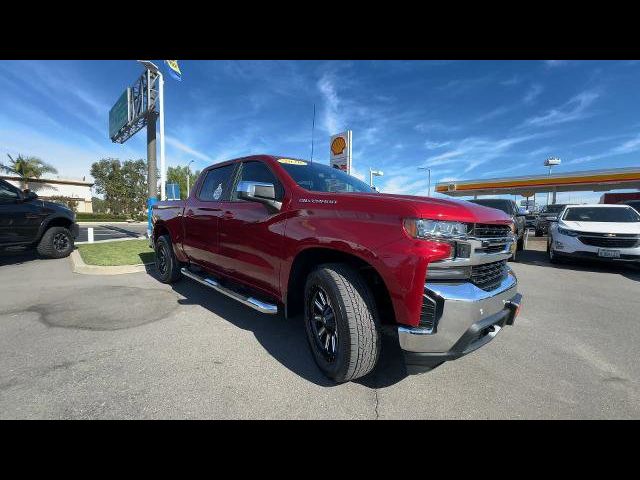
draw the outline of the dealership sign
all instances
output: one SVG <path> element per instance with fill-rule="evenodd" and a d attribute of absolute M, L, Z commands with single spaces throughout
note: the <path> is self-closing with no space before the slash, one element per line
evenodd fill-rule
<path fill-rule="evenodd" d="M 127 88 L 122 94 L 109 112 L 109 137 L 113 140 L 121 129 L 130 122 L 131 118 L 130 97 L 131 89 Z"/>
<path fill-rule="evenodd" d="M 352 163 L 352 133 L 351 129 L 346 131 L 332 136 L 330 142 L 330 163 L 331 167 L 339 169 L 349 174 L 351 173 Z"/>

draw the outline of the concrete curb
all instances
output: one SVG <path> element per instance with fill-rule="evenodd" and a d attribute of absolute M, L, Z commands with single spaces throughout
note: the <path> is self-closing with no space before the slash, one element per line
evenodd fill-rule
<path fill-rule="evenodd" d="M 72 265 L 72 271 L 75 273 L 93 275 L 113 275 L 146 272 L 148 268 L 155 268 L 153 263 L 147 264 L 112 266 L 105 266 L 87 265 L 82 259 L 79 252 L 76 248 L 69 257 Z"/>
<path fill-rule="evenodd" d="M 140 240 L 145 240 L 148 238 L 145 236 L 139 236 L 137 237 L 131 237 L 121 238 L 102 240 L 96 240 L 92 243 L 94 244 L 101 243 L 117 242 L 121 241 Z M 88 241 L 77 242 L 77 241 L 73 243 L 76 245 L 78 245 L 93 244 Z"/>

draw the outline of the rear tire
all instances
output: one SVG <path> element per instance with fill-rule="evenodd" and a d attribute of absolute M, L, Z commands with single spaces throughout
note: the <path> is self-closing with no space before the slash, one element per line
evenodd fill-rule
<path fill-rule="evenodd" d="M 543 232 L 540 230 L 536 229 L 535 231 L 535 235 L 536 237 L 540 237 L 543 236 Z"/>
<path fill-rule="evenodd" d="M 161 281 L 168 284 L 178 281 L 182 275 L 180 271 L 182 265 L 175 256 L 169 235 L 163 235 L 158 238 L 155 243 L 155 263 L 157 271 Z"/>
<path fill-rule="evenodd" d="M 324 374 L 338 383 L 350 381 L 366 375 L 374 369 L 379 357 L 381 345 L 381 333 L 378 324 L 376 307 L 371 291 L 357 271 L 347 265 L 335 263 L 322 265 L 308 275 L 305 287 L 305 326 L 309 343 L 316 363 Z"/>
<path fill-rule="evenodd" d="M 37 246 L 37 251 L 41 256 L 49 258 L 63 258 L 70 255 L 74 248 L 74 240 L 72 234 L 66 227 L 54 226 L 46 230 L 39 242 Z"/>

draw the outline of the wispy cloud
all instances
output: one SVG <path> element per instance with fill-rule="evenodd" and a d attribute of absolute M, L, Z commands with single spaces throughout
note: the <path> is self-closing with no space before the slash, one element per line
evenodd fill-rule
<path fill-rule="evenodd" d="M 339 112 L 340 102 L 336 89 L 334 78 L 330 74 L 325 73 L 316 84 L 322 96 L 324 104 L 322 115 L 322 127 L 327 133 L 332 134 L 339 132 L 344 126 L 344 122 L 342 117 Z"/>
<path fill-rule="evenodd" d="M 542 85 L 537 84 L 533 84 L 529 89 L 525 95 L 523 99 L 524 103 L 529 105 L 534 103 L 537 97 L 542 93 L 543 89 Z"/>
<path fill-rule="evenodd" d="M 184 153 L 197 158 L 206 162 L 213 162 L 213 159 L 209 156 L 192 148 L 185 144 L 180 141 L 174 137 L 167 135 L 166 134 L 165 139 L 166 143 Z"/>
<path fill-rule="evenodd" d="M 622 144 L 612 149 L 611 152 L 613 154 L 624 154 L 634 152 L 640 150 L 640 134 L 634 138 L 625 142 Z"/>
<path fill-rule="evenodd" d="M 495 140 L 490 138 L 480 137 L 468 137 L 453 143 L 454 148 L 441 154 L 428 158 L 422 165 L 428 167 L 441 165 L 454 164 L 461 164 L 459 168 L 462 173 L 468 173 L 483 164 L 506 155 L 514 146 L 543 136 L 549 136 L 554 132 L 547 132 L 544 134 L 533 134 L 510 137 Z"/>
<path fill-rule="evenodd" d="M 568 64 L 568 60 L 545 60 L 545 62 L 546 66 L 551 68 L 564 66 Z"/>
<path fill-rule="evenodd" d="M 600 95 L 593 91 L 585 91 L 575 96 L 559 107 L 549 110 L 545 114 L 529 118 L 523 124 L 527 126 L 546 126 L 564 123 L 583 119 L 590 115 L 586 110 Z"/>
<path fill-rule="evenodd" d="M 522 77 L 516 74 L 509 78 L 500 82 L 499 83 L 504 86 L 512 86 L 520 84 L 522 81 Z"/>
<path fill-rule="evenodd" d="M 451 144 L 451 141 L 439 142 L 426 140 L 424 144 L 427 149 L 430 150 L 434 150 L 445 147 Z"/>
<path fill-rule="evenodd" d="M 509 112 L 512 108 L 504 106 L 500 106 L 482 115 L 475 120 L 475 123 L 481 123 L 504 115 Z"/>

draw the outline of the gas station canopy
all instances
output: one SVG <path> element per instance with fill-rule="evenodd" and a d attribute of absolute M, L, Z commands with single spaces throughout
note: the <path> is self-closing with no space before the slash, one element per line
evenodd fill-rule
<path fill-rule="evenodd" d="M 535 193 L 545 192 L 607 191 L 617 189 L 629 189 L 640 188 L 640 168 L 624 168 L 584 171 L 546 175 L 540 175 L 473 180 L 440 182 L 436 184 L 435 192 L 455 197 L 466 196 L 507 194 L 517 194 L 527 197 L 531 196 Z"/>

